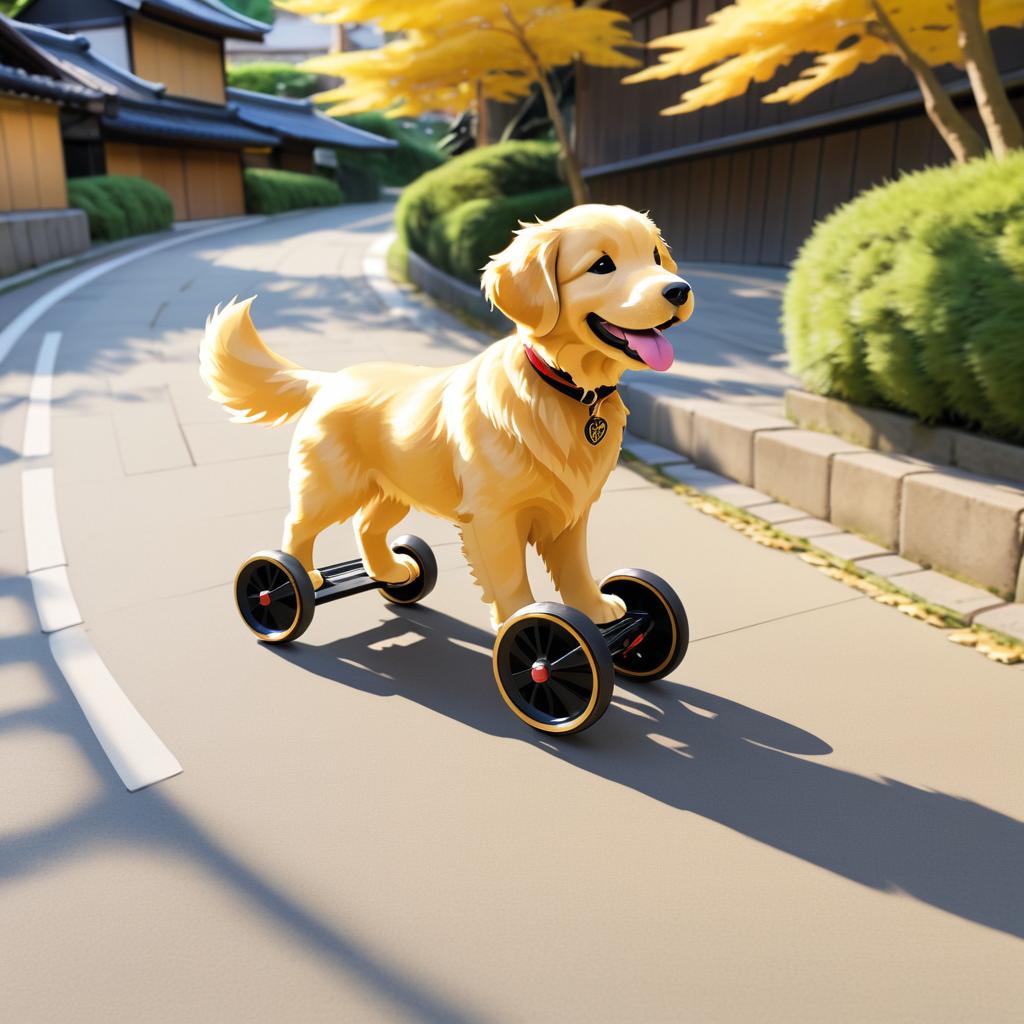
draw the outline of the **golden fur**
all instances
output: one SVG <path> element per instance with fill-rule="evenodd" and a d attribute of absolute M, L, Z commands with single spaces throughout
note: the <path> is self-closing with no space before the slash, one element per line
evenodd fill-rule
<path fill-rule="evenodd" d="M 619 617 L 624 610 L 619 599 L 601 594 L 589 570 L 586 548 L 587 517 L 617 459 L 627 412 L 617 392 L 604 399 L 598 413 L 609 422 L 606 438 L 594 447 L 583 437 L 589 409 L 547 385 L 527 362 L 523 341 L 585 388 L 617 383 L 624 370 L 644 366 L 621 350 L 604 344 L 586 324 L 588 312 L 628 329 L 641 330 L 693 312 L 692 294 L 678 310 L 661 294 L 668 283 L 679 281 L 670 255 L 655 225 L 645 216 L 626 208 L 585 204 L 544 223 L 524 225 L 507 248 L 492 258 L 482 275 L 485 295 L 517 324 L 517 331 L 464 364 L 442 369 L 383 363 L 361 364 L 335 373 L 308 371 L 268 350 L 249 318 L 252 300 L 230 302 L 208 319 L 199 366 L 213 398 L 235 413 L 235 420 L 280 423 L 299 416 L 289 455 L 291 504 L 281 546 L 301 561 L 319 586 L 313 560 L 314 540 L 328 525 L 351 518 L 367 572 L 377 579 L 400 584 L 415 575 L 414 562 L 389 550 L 386 534 L 414 507 L 455 523 L 462 533 L 464 551 L 496 626 L 533 599 L 525 572 L 525 546 L 537 546 L 564 601 L 601 623 Z M 615 260 L 615 274 L 598 275 L 586 271 L 605 252 Z"/>

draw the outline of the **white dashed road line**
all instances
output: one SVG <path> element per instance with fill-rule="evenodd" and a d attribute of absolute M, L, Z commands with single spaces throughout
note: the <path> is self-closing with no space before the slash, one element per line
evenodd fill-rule
<path fill-rule="evenodd" d="M 129 791 L 137 790 L 179 774 L 183 768 L 117 684 L 89 638 L 71 588 L 59 524 L 52 466 L 39 466 L 22 471 L 22 498 L 26 567 L 42 631 L 47 634 L 52 655 L 111 764 Z M 239 226 L 231 223 L 169 239 L 105 262 L 71 278 L 34 301 L 0 333 L 0 363 L 7 357 L 27 329 L 63 298 L 111 270 L 149 254 Z M 61 339 L 61 332 L 48 332 L 40 347 L 30 392 L 22 449 L 23 458 L 41 458 L 51 453 L 51 410 L 53 375 Z"/>
<path fill-rule="evenodd" d="M 30 574 L 35 571 L 65 564 L 66 559 L 62 543 L 56 507 L 53 470 L 50 466 L 25 470 L 22 475 L 22 508 L 27 570 Z"/>
<path fill-rule="evenodd" d="M 71 589 L 66 565 L 61 565 L 28 573 L 42 631 L 49 634 L 83 622 Z"/>
<path fill-rule="evenodd" d="M 49 638 L 52 654 L 108 758 L 129 791 L 134 791 L 179 774 L 182 770 L 180 763 L 156 735 L 125 695 L 96 651 L 83 626 L 75 625 L 51 634 Z"/>
<path fill-rule="evenodd" d="M 49 634 L 50 651 L 108 758 L 130 792 L 181 773 L 181 765 L 124 694 L 97 653 L 86 632 L 69 581 L 56 504 L 53 468 L 46 465 L 22 471 L 23 525 L 27 570 L 42 631 Z M 31 389 L 23 445 L 23 456 L 40 457 L 51 453 L 50 415 L 53 372 L 61 339 L 59 331 L 46 334 L 37 361 Z"/>
<path fill-rule="evenodd" d="M 32 381 L 23 439 L 22 451 L 23 457 L 30 458 L 48 455 L 51 451 L 50 408 L 52 393 L 53 374 L 57 353 L 62 337 L 61 332 L 48 332 L 44 337 L 39 353 Z"/>

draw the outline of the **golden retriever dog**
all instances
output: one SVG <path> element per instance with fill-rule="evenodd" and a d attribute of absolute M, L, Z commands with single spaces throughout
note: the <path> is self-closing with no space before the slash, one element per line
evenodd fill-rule
<path fill-rule="evenodd" d="M 368 362 L 336 372 L 309 371 L 271 352 L 261 340 L 250 318 L 251 300 L 229 303 L 209 317 L 200 353 L 200 370 L 213 398 L 235 414 L 234 420 L 278 424 L 299 417 L 290 449 L 290 510 L 285 521 L 282 546 L 308 570 L 315 588 L 323 584 L 313 560 L 314 540 L 329 525 L 352 518 L 365 569 L 376 580 L 404 584 L 419 571 L 413 559 L 390 550 L 386 535 L 414 507 L 454 523 L 461 532 L 464 554 L 490 608 L 493 628 L 532 601 L 524 552 L 528 543 L 538 549 L 564 602 L 602 624 L 624 615 L 621 599 L 601 593 L 589 567 L 586 536 L 589 511 L 618 459 L 627 410 L 614 387 L 627 369 L 669 369 L 674 353 L 661 331 L 693 314 L 694 300 L 656 226 L 647 216 L 625 207 L 588 204 L 570 209 L 550 221 L 524 225 L 483 270 L 482 286 L 487 298 L 513 321 L 517 330 L 467 362 L 446 368 Z"/>

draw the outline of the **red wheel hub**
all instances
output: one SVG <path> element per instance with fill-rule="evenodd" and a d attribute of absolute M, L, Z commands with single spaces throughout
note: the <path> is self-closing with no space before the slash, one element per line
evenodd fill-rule
<path fill-rule="evenodd" d="M 271 599 L 269 591 L 265 590 L 260 592 L 259 598 L 259 602 L 261 606 L 266 607 L 271 603 Z"/>
<path fill-rule="evenodd" d="M 531 670 L 531 678 L 536 683 L 545 683 L 549 680 L 550 674 L 548 665 L 545 661 L 539 660 L 532 665 Z"/>

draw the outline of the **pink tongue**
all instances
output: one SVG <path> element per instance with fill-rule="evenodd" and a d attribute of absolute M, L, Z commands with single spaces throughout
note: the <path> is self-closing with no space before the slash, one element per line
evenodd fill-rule
<path fill-rule="evenodd" d="M 673 349 L 660 330 L 655 329 L 641 334 L 624 329 L 623 332 L 627 343 L 648 366 L 657 371 L 665 371 L 674 363 Z"/>

